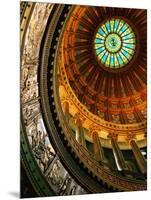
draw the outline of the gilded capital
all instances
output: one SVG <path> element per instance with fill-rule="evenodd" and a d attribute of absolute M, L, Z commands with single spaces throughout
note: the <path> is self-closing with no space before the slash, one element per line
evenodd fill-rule
<path fill-rule="evenodd" d="M 118 133 L 114 132 L 110 132 L 107 137 L 110 139 L 112 139 L 117 140 L 118 138 Z"/>
<path fill-rule="evenodd" d="M 126 139 L 129 144 L 131 140 L 136 140 L 136 134 L 133 132 L 128 132 L 126 138 Z"/>
<path fill-rule="evenodd" d="M 76 124 L 82 126 L 83 122 L 84 124 L 85 119 L 80 113 L 76 113 L 74 116 L 74 120 Z"/>

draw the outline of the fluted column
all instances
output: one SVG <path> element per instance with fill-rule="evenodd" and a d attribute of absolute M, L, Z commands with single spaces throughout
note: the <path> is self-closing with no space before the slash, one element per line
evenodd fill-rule
<path fill-rule="evenodd" d="M 127 168 L 122 152 L 119 147 L 117 141 L 117 137 L 119 136 L 115 133 L 110 133 L 108 136 L 109 139 L 110 137 L 113 152 L 116 164 L 119 171 L 121 171 L 127 169 Z"/>
<path fill-rule="evenodd" d="M 136 137 L 134 133 L 128 133 L 127 138 L 128 141 L 131 147 L 136 160 L 140 170 L 143 174 L 146 174 L 147 170 L 147 164 L 146 160 L 142 154 L 141 151 L 138 146 L 135 140 L 136 140 Z"/>
<path fill-rule="evenodd" d="M 98 133 L 95 131 L 96 132 L 92 132 L 93 147 L 94 154 L 96 159 L 98 160 L 96 161 L 105 161 L 106 160 L 105 157 L 104 153 L 100 140 Z"/>

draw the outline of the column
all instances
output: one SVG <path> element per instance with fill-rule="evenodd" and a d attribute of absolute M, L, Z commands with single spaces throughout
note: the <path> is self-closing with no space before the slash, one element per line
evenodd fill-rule
<path fill-rule="evenodd" d="M 76 123 L 76 131 L 75 129 L 76 135 L 76 139 L 78 143 L 81 143 L 80 130 L 79 124 L 78 126 Z"/>
<path fill-rule="evenodd" d="M 81 139 L 81 144 L 85 147 L 86 147 L 86 143 L 84 134 L 84 130 L 83 127 L 80 127 L 80 131 Z"/>
<path fill-rule="evenodd" d="M 130 144 L 132 148 L 132 150 L 138 165 L 140 170 L 142 173 L 142 174 L 146 174 L 147 172 L 147 165 L 146 160 L 142 154 L 136 142 L 134 141 L 136 140 L 132 140 L 131 139 Z"/>
<path fill-rule="evenodd" d="M 92 133 L 93 147 L 94 154 L 97 161 L 105 161 L 106 160 L 105 157 L 104 153 L 100 140 L 98 133 L 96 131 Z"/>
<path fill-rule="evenodd" d="M 142 154 L 135 140 L 136 140 L 136 136 L 135 133 L 131 132 L 130 131 L 127 135 L 127 140 L 131 147 L 136 160 L 139 168 L 142 173 L 142 174 L 146 174 L 147 170 L 147 165 L 146 160 Z"/>
<path fill-rule="evenodd" d="M 66 100 L 63 104 L 64 113 L 66 121 L 69 122 L 69 116 L 70 118 L 69 113 L 69 104 Z"/>
<path fill-rule="evenodd" d="M 119 147 L 117 141 L 117 137 L 119 136 L 115 133 L 111 133 L 107 136 L 110 138 L 112 147 L 113 153 L 117 167 L 119 171 L 126 170 L 127 170 L 127 168 L 122 152 Z"/>
<path fill-rule="evenodd" d="M 76 135 L 76 139 L 78 142 L 79 143 L 86 147 L 85 136 L 84 135 L 84 131 L 82 126 L 82 122 L 79 117 L 78 119 L 77 117 L 76 122 L 76 131 L 75 129 Z"/>

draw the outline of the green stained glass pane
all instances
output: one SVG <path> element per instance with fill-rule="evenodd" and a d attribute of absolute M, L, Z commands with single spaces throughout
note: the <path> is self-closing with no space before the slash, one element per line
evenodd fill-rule
<path fill-rule="evenodd" d="M 135 43 L 133 44 L 123 43 L 123 47 L 129 48 L 134 50 L 135 48 Z"/>

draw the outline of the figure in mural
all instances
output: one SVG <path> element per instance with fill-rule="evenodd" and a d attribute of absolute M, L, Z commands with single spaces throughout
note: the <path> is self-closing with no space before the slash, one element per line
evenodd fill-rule
<path fill-rule="evenodd" d="M 75 195 L 77 191 L 77 186 L 75 185 L 71 188 L 70 193 L 70 195 Z"/>
<path fill-rule="evenodd" d="M 65 195 L 69 194 L 70 190 L 71 183 L 71 179 L 70 176 L 67 176 L 62 186 L 61 186 L 59 194 L 61 195 Z"/>
<path fill-rule="evenodd" d="M 51 171 L 50 171 L 48 175 L 48 179 L 50 179 L 50 180 L 53 185 L 58 185 L 56 186 L 60 187 L 61 183 L 62 185 L 63 179 L 60 175 L 60 170 L 61 168 L 59 160 L 57 159 L 54 164 Z"/>

